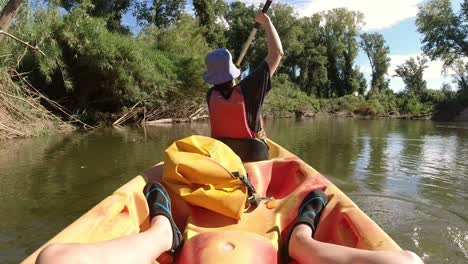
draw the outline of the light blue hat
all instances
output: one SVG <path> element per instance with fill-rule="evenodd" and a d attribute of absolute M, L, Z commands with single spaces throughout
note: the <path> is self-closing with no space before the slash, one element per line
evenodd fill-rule
<path fill-rule="evenodd" d="M 207 70 L 203 75 L 204 80 L 208 83 L 214 85 L 222 84 L 231 80 L 235 79 L 240 76 L 240 70 L 234 65 L 232 61 L 232 57 L 229 51 L 224 48 L 220 48 L 208 53 L 205 59 Z"/>

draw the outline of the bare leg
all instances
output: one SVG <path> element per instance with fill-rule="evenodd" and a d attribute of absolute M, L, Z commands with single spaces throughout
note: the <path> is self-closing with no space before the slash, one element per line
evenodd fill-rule
<path fill-rule="evenodd" d="M 396 263 L 405 264 L 422 264 L 423 262 L 418 256 L 411 252 L 407 251 L 371 251 L 352 248 L 317 241 L 312 238 L 312 229 L 308 226 L 303 224 L 295 227 L 292 232 L 293 232 L 289 243 L 289 249 L 290 257 L 294 258 L 298 263 L 305 264 L 311 263 L 342 264 L 392 264 Z"/>
<path fill-rule="evenodd" d="M 57 244 L 46 247 L 39 255 L 36 261 L 37 264 L 44 264 L 67 263 L 73 264 L 84 263 L 151 263 L 164 252 L 169 250 L 172 245 L 172 231 L 170 223 L 167 217 L 159 215 L 153 218 L 150 227 L 147 231 L 114 240 L 90 244 Z"/>

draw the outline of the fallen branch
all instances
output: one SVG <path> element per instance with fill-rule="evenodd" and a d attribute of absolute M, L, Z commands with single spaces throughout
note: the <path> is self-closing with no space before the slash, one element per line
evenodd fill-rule
<path fill-rule="evenodd" d="M 43 99 L 48 102 L 51 106 L 55 108 L 64 114 L 69 118 L 82 125 L 84 129 L 95 129 L 96 127 L 90 125 L 83 122 L 68 112 L 66 109 L 56 102 L 45 96 L 41 93 L 24 77 L 22 77 L 15 69 L 15 72 L 22 82 L 26 84 L 33 91 L 29 90 L 25 90 L 29 93 Z"/>
<path fill-rule="evenodd" d="M 172 118 L 163 118 L 165 119 L 160 119 L 152 121 L 149 121 L 145 122 L 145 125 L 152 126 L 150 125 L 166 124 L 175 123 L 176 119 Z"/>
<path fill-rule="evenodd" d="M 129 119 L 137 113 L 139 112 L 137 111 L 135 112 L 134 110 L 136 106 L 140 104 L 140 102 L 137 102 L 134 106 L 121 117 L 112 124 L 112 126 L 117 126 L 123 123 Z"/>
<path fill-rule="evenodd" d="M 209 115 L 201 115 L 197 116 L 191 119 L 191 121 L 201 120 L 208 119 L 209 119 Z"/>
<path fill-rule="evenodd" d="M 209 115 L 201 115 L 191 118 L 168 118 L 160 119 L 152 121 L 147 121 L 143 124 L 150 126 L 155 125 L 165 124 L 178 123 L 189 123 L 192 121 L 200 120 L 209 118 Z"/>
<path fill-rule="evenodd" d="M 202 107 L 200 108 L 191 115 L 190 115 L 189 119 L 191 120 L 196 117 L 204 110 L 205 110 L 205 107 Z"/>
<path fill-rule="evenodd" d="M 25 45 L 31 49 L 37 51 L 43 55 L 46 56 L 46 54 L 41 50 L 40 50 L 38 46 L 33 46 L 29 44 L 29 43 L 22 40 L 18 38 L 13 35 L 2 30 L 0 30 L 0 34 L 5 35 Z"/>
<path fill-rule="evenodd" d="M 26 54 L 27 54 L 28 48 L 26 47 L 23 53 L 19 59 L 18 58 L 17 64 L 17 68 L 21 67 L 20 66 L 20 64 Z"/>

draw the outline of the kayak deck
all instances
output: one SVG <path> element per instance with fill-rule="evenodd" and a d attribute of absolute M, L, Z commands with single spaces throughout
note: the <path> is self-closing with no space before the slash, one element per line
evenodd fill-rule
<path fill-rule="evenodd" d="M 179 197 L 170 192 L 174 219 L 180 230 L 184 230 L 184 245 L 177 259 L 181 263 L 219 263 L 220 258 L 225 263 L 277 263 L 280 257 L 278 252 L 287 237 L 296 217 L 299 204 L 308 192 L 315 189 L 324 189 L 330 201 L 322 214 L 315 238 L 320 241 L 356 248 L 372 250 L 402 250 L 378 225 L 363 212 L 342 192 L 331 182 L 297 157 L 272 141 L 268 140 L 270 160 L 244 164 L 250 179 L 260 196 L 265 198 L 258 207 L 247 209 L 239 222 L 202 208 L 188 205 Z M 142 190 L 146 180 L 141 176 L 137 176 L 101 202 L 62 231 L 26 259 L 23 263 L 33 263 L 41 249 L 51 243 L 88 243 L 104 241 L 146 230 L 149 226 L 148 209 Z M 162 181 L 162 163 L 161 163 L 144 172 L 148 181 Z M 172 261 L 166 255 L 157 260 L 164 263 Z"/>

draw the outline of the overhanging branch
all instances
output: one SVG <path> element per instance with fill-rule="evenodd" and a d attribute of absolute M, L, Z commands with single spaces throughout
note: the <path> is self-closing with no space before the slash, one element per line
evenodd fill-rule
<path fill-rule="evenodd" d="M 43 51 L 38 48 L 40 47 L 30 45 L 30 44 L 20 39 L 9 33 L 2 30 L 0 30 L 0 35 L 4 35 L 9 37 L 21 43 L 29 48 L 34 50 L 40 53 L 45 56 L 47 55 L 43 52 Z"/>

